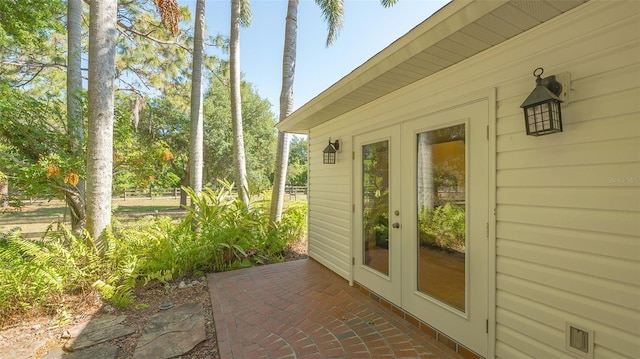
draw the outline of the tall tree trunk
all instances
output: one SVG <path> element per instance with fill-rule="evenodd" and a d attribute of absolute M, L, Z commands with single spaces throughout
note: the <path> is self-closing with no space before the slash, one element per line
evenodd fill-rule
<path fill-rule="evenodd" d="M 249 205 L 249 199 L 247 191 L 248 187 L 246 176 L 246 164 L 244 147 L 241 103 L 240 49 L 239 31 L 240 25 L 240 0 L 231 0 L 231 7 L 230 51 L 230 94 L 234 149 L 234 163 L 236 170 L 236 185 L 239 197 L 245 204 Z"/>
<path fill-rule="evenodd" d="M 68 56 L 67 73 L 67 126 L 69 138 L 70 153 L 74 156 L 79 157 L 83 155 L 84 133 L 81 94 L 82 96 L 81 47 L 82 15 L 82 0 L 68 0 L 67 5 Z M 82 178 L 71 192 L 65 192 L 65 199 L 69 206 L 73 208 L 71 217 L 72 229 L 79 232 L 86 224 L 85 198 L 85 182 Z"/>
<path fill-rule="evenodd" d="M 181 208 L 187 206 L 187 202 L 188 198 L 187 193 L 183 190 L 181 188 L 180 193 L 180 203 L 179 207 Z M 187 174 L 181 180 L 181 186 L 185 186 L 183 187 L 189 186 L 189 176 L 187 171 Z"/>
<path fill-rule="evenodd" d="M 87 214 L 87 229 L 90 236 L 96 241 L 96 245 L 101 248 L 101 236 L 105 229 L 110 224 L 111 216 L 112 178 L 113 156 L 114 91 L 115 55 L 117 0 L 92 0 L 90 7 L 88 104 L 87 176 L 86 206 Z"/>
<path fill-rule="evenodd" d="M 293 110 L 293 87 L 295 71 L 296 50 L 297 40 L 297 18 L 298 0 L 289 0 L 285 28 L 285 38 L 283 54 L 282 81 L 282 85 L 280 97 L 280 109 L 279 120 L 281 121 L 287 117 Z M 280 222 L 283 207 L 289 154 L 289 137 L 287 133 L 279 132 L 276 159 L 274 178 L 274 184 L 271 201 L 270 218 L 272 222 Z"/>
<path fill-rule="evenodd" d="M 202 191 L 203 174 L 203 93 L 202 72 L 204 53 L 205 11 L 205 0 L 197 0 L 196 5 L 196 13 L 195 22 L 192 78 L 190 124 L 189 168 L 190 185 L 197 196 Z"/>
<path fill-rule="evenodd" d="M 9 206 L 9 202 L 8 197 L 9 193 L 8 190 L 9 180 L 8 182 L 8 177 L 4 177 L 2 171 L 0 171 L 0 208 L 4 208 Z"/>

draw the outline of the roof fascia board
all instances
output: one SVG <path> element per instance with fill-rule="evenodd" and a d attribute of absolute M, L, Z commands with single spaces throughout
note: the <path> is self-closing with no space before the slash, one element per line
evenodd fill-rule
<path fill-rule="evenodd" d="M 453 0 L 414 28 L 337 82 L 301 107 L 281 122 L 276 125 L 280 131 L 285 131 L 289 128 L 297 127 L 302 119 L 330 105 L 337 100 L 378 77 L 403 62 L 442 40 L 501 6 L 510 0 L 483 1 L 479 0 Z"/>

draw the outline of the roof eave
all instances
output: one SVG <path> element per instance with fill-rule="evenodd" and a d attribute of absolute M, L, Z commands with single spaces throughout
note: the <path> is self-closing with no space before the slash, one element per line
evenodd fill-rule
<path fill-rule="evenodd" d="M 486 43 L 479 38 L 474 38 L 468 50 L 473 50 L 463 54 L 450 52 L 450 56 L 434 57 L 433 69 L 424 68 L 419 72 L 406 71 L 402 74 L 394 73 L 401 66 L 410 66 L 411 60 L 423 56 L 430 56 L 429 51 L 442 51 L 442 41 L 449 41 L 451 37 L 461 35 L 464 29 L 488 18 L 503 21 L 505 10 L 499 8 L 511 1 L 507 0 L 486 1 L 478 0 L 454 0 L 432 15 L 420 24 L 291 114 L 276 126 L 281 131 L 295 133 L 306 133 L 312 128 L 394 91 L 398 88 L 419 80 L 472 56 L 533 27 L 567 10 L 553 8 L 537 19 L 521 10 L 522 16 L 531 18 L 531 26 L 527 28 L 518 28 L 504 21 L 503 34 L 498 31 L 494 40 Z M 587 0 L 565 0 L 563 6 L 567 7 L 566 3 L 572 3 L 576 6 Z M 519 12 L 517 5 L 509 6 L 509 10 Z M 554 0 L 546 0 L 544 5 L 553 4 Z"/>

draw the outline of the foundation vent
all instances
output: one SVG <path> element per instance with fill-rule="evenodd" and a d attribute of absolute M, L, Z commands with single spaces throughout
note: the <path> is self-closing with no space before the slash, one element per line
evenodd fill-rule
<path fill-rule="evenodd" d="M 594 351 L 594 335 L 593 331 L 567 322 L 566 331 L 566 349 L 574 354 L 584 358 L 594 358 L 593 349 Z"/>

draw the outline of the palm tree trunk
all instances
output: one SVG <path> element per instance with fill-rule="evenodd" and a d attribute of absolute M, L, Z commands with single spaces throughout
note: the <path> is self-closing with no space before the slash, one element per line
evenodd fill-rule
<path fill-rule="evenodd" d="M 287 117 L 293 110 L 293 87 L 295 71 L 296 50 L 297 42 L 297 18 L 298 0 L 289 0 L 285 28 L 285 40 L 283 54 L 282 81 L 282 85 L 280 97 L 280 109 L 279 120 L 281 121 Z M 276 159 L 274 178 L 274 185 L 272 194 L 270 216 L 271 221 L 275 223 L 280 221 L 283 207 L 286 181 L 289 152 L 289 137 L 287 133 L 279 132 Z"/>
<path fill-rule="evenodd" d="M 197 196 L 202 191 L 203 173 L 203 114 L 202 71 L 204 54 L 205 12 L 205 0 L 197 0 L 196 5 L 196 13 L 194 37 L 194 44 L 192 77 L 190 125 L 189 170 L 189 178 L 190 185 Z"/>
<path fill-rule="evenodd" d="M 81 96 L 82 92 L 81 51 L 82 11 L 82 0 L 68 0 L 67 5 L 68 56 L 67 65 L 67 129 L 69 137 L 69 149 L 71 154 L 78 157 L 83 155 L 84 134 Z M 71 219 L 72 227 L 73 231 L 80 231 L 86 223 L 85 198 L 85 180 L 80 180 L 76 187 L 77 193 L 72 196 L 65 194 L 65 199 L 69 206 L 73 208 Z"/>
<path fill-rule="evenodd" d="M 434 210 L 435 196 L 435 192 L 433 178 L 433 168 L 432 153 L 430 135 L 427 131 L 422 133 L 418 134 L 417 155 L 418 153 L 417 170 L 417 196 L 418 210 L 421 211 L 425 209 L 430 212 Z"/>
<path fill-rule="evenodd" d="M 236 185 L 239 197 L 245 204 L 249 205 L 248 186 L 246 176 L 246 164 L 244 147 L 241 103 L 240 49 L 239 33 L 240 21 L 240 0 L 232 0 L 231 5 L 230 53 L 230 83 L 231 87 L 230 92 L 234 150 L 234 163 L 236 170 Z"/>
<path fill-rule="evenodd" d="M 106 227 L 110 224 L 111 212 L 113 149 L 114 95 L 115 55 L 117 0 L 91 0 L 90 12 L 89 55 L 88 110 L 87 173 L 87 189 L 86 194 L 87 208 L 87 228 L 89 235 L 93 237 L 99 248 L 101 243 L 100 238 Z"/>

